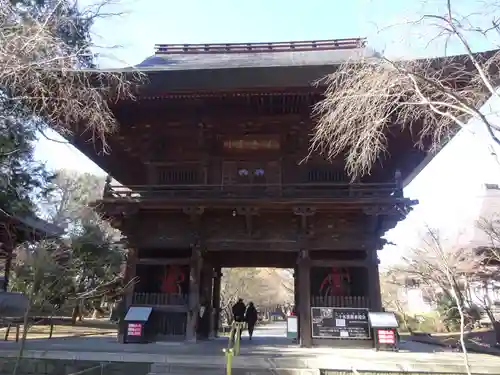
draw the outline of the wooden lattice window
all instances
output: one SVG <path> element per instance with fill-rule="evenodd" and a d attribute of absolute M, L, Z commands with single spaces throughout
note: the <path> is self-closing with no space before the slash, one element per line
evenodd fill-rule
<path fill-rule="evenodd" d="M 157 181 L 159 185 L 181 185 L 200 184 L 200 174 L 199 169 L 193 166 L 169 166 L 167 167 L 158 167 Z"/>
<path fill-rule="evenodd" d="M 320 166 L 309 168 L 307 176 L 307 181 L 313 183 L 324 183 L 345 182 L 346 180 L 346 175 L 344 170 L 336 168 L 330 165 L 326 166 Z"/>

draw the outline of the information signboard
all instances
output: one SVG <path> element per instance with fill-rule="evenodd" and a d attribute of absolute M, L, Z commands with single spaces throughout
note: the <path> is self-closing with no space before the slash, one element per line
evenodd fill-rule
<path fill-rule="evenodd" d="M 369 312 L 368 315 L 369 321 L 372 328 L 398 328 L 399 324 L 395 315 L 393 312 Z"/>
<path fill-rule="evenodd" d="M 128 323 L 127 330 L 127 335 L 130 336 L 134 336 L 138 337 L 142 335 L 142 330 L 143 324 L 139 323 Z"/>
<path fill-rule="evenodd" d="M 367 309 L 351 308 L 317 307 L 312 307 L 312 338 L 337 339 L 350 339 L 367 340 L 371 339 L 371 330 L 369 324 Z"/>
<path fill-rule="evenodd" d="M 152 311 L 152 307 L 131 306 L 128 310 L 126 315 L 124 319 L 125 321 L 130 322 L 136 321 L 145 322 L 148 320 L 150 315 Z"/>
<path fill-rule="evenodd" d="M 293 339 L 297 339 L 298 337 L 298 320 L 297 316 L 288 316 L 287 319 L 287 337 Z"/>

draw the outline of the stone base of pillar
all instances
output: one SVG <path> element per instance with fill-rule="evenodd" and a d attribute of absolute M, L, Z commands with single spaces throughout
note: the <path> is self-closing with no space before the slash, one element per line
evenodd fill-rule
<path fill-rule="evenodd" d="M 125 335 L 122 333 L 118 333 L 117 336 L 117 342 L 123 344 L 125 343 Z"/>

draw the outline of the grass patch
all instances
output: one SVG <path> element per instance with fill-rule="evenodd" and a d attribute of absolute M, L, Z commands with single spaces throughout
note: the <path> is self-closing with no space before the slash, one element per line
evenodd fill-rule
<path fill-rule="evenodd" d="M 69 324 L 59 325 L 54 325 L 52 336 L 53 338 L 60 337 L 70 337 L 93 336 L 116 335 L 117 326 L 114 324 L 103 324 L 100 326 L 92 322 L 90 325 L 85 322 L 79 322 L 73 326 Z M 27 339 L 38 339 L 49 338 L 50 330 L 50 325 L 33 325 L 28 330 Z M 15 340 L 16 336 L 16 326 L 11 326 L 9 333 L 8 340 Z M 4 340 L 7 328 L 8 327 L 2 327 L 0 330 L 0 338 Z M 19 325 L 19 337 L 23 336 L 24 325 Z"/>

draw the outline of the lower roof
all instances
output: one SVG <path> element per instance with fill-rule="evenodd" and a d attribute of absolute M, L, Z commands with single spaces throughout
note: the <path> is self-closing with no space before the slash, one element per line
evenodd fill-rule
<path fill-rule="evenodd" d="M 289 66 L 275 67 L 231 68 L 188 70 L 158 70 L 144 71 L 147 80 L 139 87 L 138 97 L 156 96 L 161 97 L 173 93 L 189 92 L 193 93 L 229 91 L 248 91 L 255 90 L 270 91 L 282 89 L 288 90 L 295 88 L 312 88 L 316 86 L 317 82 L 334 71 L 338 65 L 330 65 Z"/>
<path fill-rule="evenodd" d="M 35 216 L 29 215 L 13 215 L 9 217 L 7 214 L 0 210 L 0 220 L 9 220 L 22 229 L 24 229 L 28 232 L 34 234 L 41 235 L 45 237 L 56 237 L 61 236 L 64 232 L 64 230 L 58 226 L 48 222 Z"/>

